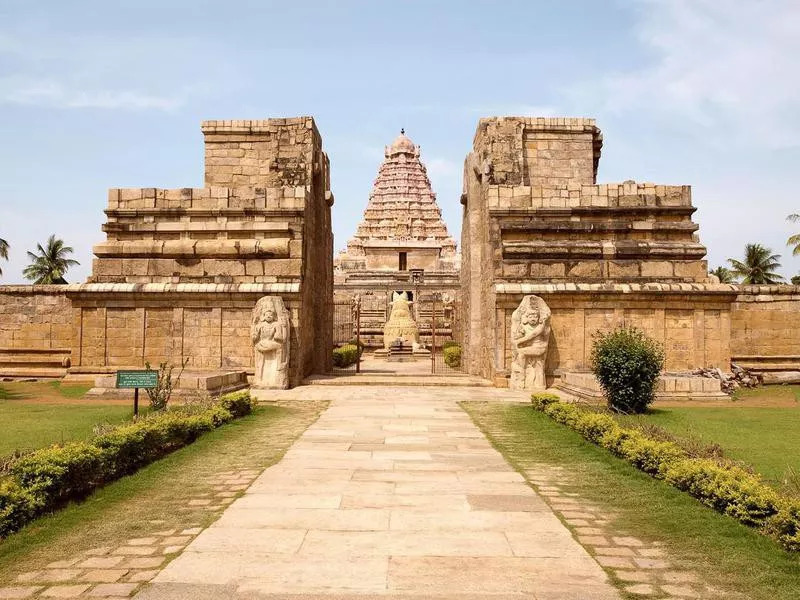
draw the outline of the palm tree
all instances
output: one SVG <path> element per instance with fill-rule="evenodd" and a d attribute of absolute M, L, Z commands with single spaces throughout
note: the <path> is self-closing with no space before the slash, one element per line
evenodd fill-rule
<path fill-rule="evenodd" d="M 793 246 L 793 252 L 792 252 L 794 256 L 800 255 L 800 234 L 794 234 L 788 238 L 787 243 L 788 246 Z M 800 222 L 800 214 L 794 213 L 796 214 L 790 214 L 786 219 L 792 222 Z"/>
<path fill-rule="evenodd" d="M 743 284 L 773 284 L 780 283 L 784 278 L 774 271 L 781 266 L 779 260 L 781 255 L 773 254 L 771 250 L 759 244 L 746 244 L 744 262 L 736 259 L 727 259 L 731 266 L 730 272 L 733 276 L 741 278 Z"/>
<path fill-rule="evenodd" d="M 727 268 L 723 266 L 720 266 L 710 271 L 710 274 L 716 276 L 719 280 L 720 283 L 735 283 L 734 277 L 731 271 Z"/>
<path fill-rule="evenodd" d="M 7 241 L 1 238 L 0 239 L 0 257 L 8 261 L 8 255 L 9 245 Z M 2 275 L 2 270 L 0 267 L 0 275 Z"/>
<path fill-rule="evenodd" d="M 71 266 L 78 265 L 78 261 L 65 257 L 73 252 L 73 247 L 65 246 L 63 241 L 52 235 L 48 238 L 45 249 L 41 244 L 37 244 L 38 254 L 27 252 L 28 256 L 33 262 L 23 270 L 24 276 L 36 284 L 66 284 L 64 277 L 65 273 Z"/>
<path fill-rule="evenodd" d="M 794 285 L 800 285 L 800 275 L 796 275 L 791 278 L 791 284 Z"/>

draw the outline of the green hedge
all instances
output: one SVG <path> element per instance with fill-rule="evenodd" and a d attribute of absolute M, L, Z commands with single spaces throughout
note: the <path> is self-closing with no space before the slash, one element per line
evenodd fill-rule
<path fill-rule="evenodd" d="M 40 515 L 55 509 L 72 500 L 84 498 L 96 488 L 133 472 L 151 462 L 193 442 L 203 433 L 252 412 L 254 405 L 248 391 L 224 395 L 213 405 L 194 410 L 181 408 L 151 414 L 134 423 L 126 424 L 86 441 L 45 448 L 26 455 L 12 464 L 9 477 L 0 481 L 0 538 L 6 537 Z"/>
<path fill-rule="evenodd" d="M 344 368 L 356 363 L 359 357 L 359 350 L 357 346 L 353 344 L 346 344 L 333 350 L 333 365 L 340 368 Z"/>
<path fill-rule="evenodd" d="M 460 345 L 455 344 L 444 347 L 443 352 L 444 361 L 447 366 L 453 368 L 458 368 L 461 366 L 462 356 L 462 350 Z"/>
<path fill-rule="evenodd" d="M 686 492 L 717 511 L 735 518 L 746 525 L 760 529 L 764 533 L 772 536 L 787 550 L 800 552 L 800 501 L 785 497 L 764 483 L 759 476 L 730 463 L 703 458 L 691 458 L 684 449 L 672 442 L 652 440 L 639 431 L 622 427 L 611 415 L 588 412 L 573 405 L 559 402 L 559 398 L 552 394 L 533 394 L 532 400 L 533 407 L 549 416 L 554 420 L 575 430 L 588 440 L 609 450 L 641 470 Z"/>

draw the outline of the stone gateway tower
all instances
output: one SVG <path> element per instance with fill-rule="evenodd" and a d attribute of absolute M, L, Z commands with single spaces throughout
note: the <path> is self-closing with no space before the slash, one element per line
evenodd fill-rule
<path fill-rule="evenodd" d="M 347 249 L 336 258 L 336 266 L 340 273 L 339 280 L 355 280 L 361 271 L 404 272 L 414 269 L 421 269 L 432 272 L 457 272 L 456 242 L 449 235 L 424 165 L 420 159 L 420 149 L 402 132 L 385 151 L 385 159 L 380 168 L 361 221 L 354 236 L 347 242 Z"/>
<path fill-rule="evenodd" d="M 361 298 L 361 339 L 367 346 L 381 348 L 385 346 L 384 328 L 390 313 L 393 294 L 404 292 L 412 304 L 414 317 L 420 320 L 422 341 L 430 344 L 430 320 L 434 299 L 442 305 L 442 297 L 456 297 L 460 260 L 455 241 L 449 234 L 424 164 L 420 158 L 420 148 L 401 130 L 400 135 L 384 150 L 384 160 L 379 169 L 361 221 L 346 247 L 334 260 L 334 281 L 336 302 L 345 306 L 355 294 Z M 440 334 L 440 341 L 454 335 L 452 322 L 448 320 Z"/>
<path fill-rule="evenodd" d="M 325 372 L 330 368 L 333 252 L 328 158 L 322 149 L 322 140 L 312 117 L 249 121 L 206 121 L 202 123 L 205 145 L 205 187 L 172 189 L 141 188 L 109 190 L 105 225 L 106 241 L 97 244 L 90 283 L 70 287 L 73 329 L 70 376 L 85 377 L 167 361 L 178 365 L 188 358 L 187 370 L 206 378 L 245 372 L 252 378 L 255 369 L 251 325 L 253 309 L 261 297 L 274 296 L 287 315 L 285 362 L 286 385 L 297 385 L 306 375 Z"/>
<path fill-rule="evenodd" d="M 588 370 L 593 333 L 625 324 L 639 327 L 665 345 L 667 371 L 680 371 L 708 365 L 728 370 L 731 356 L 731 305 L 738 293 L 735 287 L 711 282 L 707 271 L 706 250 L 698 240 L 690 186 L 629 182 L 601 184 L 596 181 L 603 139 L 594 119 L 574 118 L 495 117 L 479 120 L 472 151 L 465 160 L 462 241 L 463 260 L 461 282 L 468 323 L 465 329 L 469 370 L 502 384 L 513 373 L 513 314 L 525 296 L 537 295 L 552 309 L 550 349 L 545 370 L 549 383 L 568 373 Z"/>

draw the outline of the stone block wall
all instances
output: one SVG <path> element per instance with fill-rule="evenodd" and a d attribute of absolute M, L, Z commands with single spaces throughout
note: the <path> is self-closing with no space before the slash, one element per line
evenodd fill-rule
<path fill-rule="evenodd" d="M 502 185 L 532 187 L 539 196 L 551 197 L 573 186 L 594 183 L 603 142 L 601 133 L 593 119 L 579 118 L 509 117 L 495 117 L 480 120 L 474 140 L 474 147 L 481 166 L 481 172 L 495 183 Z"/>
<path fill-rule="evenodd" d="M 108 239 L 92 248 L 96 257 L 90 282 L 101 283 L 178 283 L 185 282 L 208 283 L 270 283 L 296 280 L 302 278 L 303 241 L 306 203 L 312 198 L 312 191 L 304 187 L 292 188 L 187 188 L 171 190 L 150 188 L 109 190 L 108 221 L 103 227 Z"/>
<path fill-rule="evenodd" d="M 120 284 L 123 288 L 82 288 L 73 297 L 79 315 L 76 334 L 103 339 L 102 350 L 79 341 L 80 355 L 75 371 L 139 365 L 152 356 L 188 356 L 184 349 L 178 352 L 176 336 L 165 331 L 180 331 L 180 339 L 192 342 L 191 368 L 225 368 L 251 365 L 248 312 L 255 304 L 257 290 L 277 289 L 293 312 L 295 339 L 292 346 L 291 380 L 295 383 L 305 375 L 329 371 L 332 345 L 333 249 L 329 161 L 322 149 L 322 139 L 311 117 L 254 121 L 203 121 L 206 155 L 206 187 L 173 189 L 142 188 L 109 190 L 105 242 L 96 245 L 91 284 Z M 160 284 L 163 290 L 184 290 L 181 285 L 209 286 L 203 296 L 142 296 L 140 286 Z M 229 285 L 232 293 L 243 293 L 242 284 L 254 286 L 241 298 L 224 299 L 217 291 Z"/>
<path fill-rule="evenodd" d="M 553 331 L 565 342 L 562 350 L 553 355 L 550 373 L 564 368 L 586 368 L 585 339 L 589 332 L 628 321 L 657 332 L 668 348 L 668 368 L 676 370 L 725 363 L 728 349 L 720 350 L 712 332 L 728 316 L 730 309 L 708 307 L 707 289 L 692 288 L 684 297 L 661 298 L 661 293 L 671 285 L 692 285 L 709 283 L 705 249 L 698 240 L 690 187 L 634 182 L 598 184 L 596 180 L 603 139 L 594 119 L 498 117 L 479 121 L 472 152 L 466 158 L 464 175 L 461 285 L 465 312 L 466 363 L 471 373 L 491 378 L 505 371 L 510 352 L 510 342 L 497 343 L 495 332 L 507 337 L 508 318 L 521 299 L 521 294 L 497 291 L 547 284 L 559 286 L 603 285 L 612 291 L 601 300 L 589 292 L 568 299 L 554 296 Z M 656 291 L 634 299 L 625 286 L 656 284 Z M 582 335 L 583 342 L 569 340 Z"/>
<path fill-rule="evenodd" d="M 740 292 L 732 306 L 731 318 L 732 326 L 731 348 L 732 360 L 742 366 L 762 371 L 800 371 L 800 287 L 796 286 L 779 285 L 777 286 L 739 286 Z"/>
<path fill-rule="evenodd" d="M 0 349 L 69 349 L 71 340 L 70 303 L 65 294 L 64 286 L 52 285 L 45 286 L 16 285 L 12 286 L 0 286 Z"/>
<path fill-rule="evenodd" d="M 259 120 L 227 120 L 203 121 L 201 128 L 205 137 L 205 186 L 210 187 L 302 187 L 312 185 L 313 175 L 328 170 L 327 159 L 321 152 L 321 138 L 312 117 Z"/>
<path fill-rule="evenodd" d="M 497 371 L 504 374 L 511 369 L 511 315 L 526 294 L 541 296 L 551 309 L 551 337 L 546 368 L 547 377 L 553 378 L 570 371 L 589 371 L 593 335 L 599 332 L 608 332 L 619 326 L 630 325 L 637 327 L 664 346 L 666 357 L 665 370 L 671 372 L 687 371 L 700 367 L 718 367 L 725 371 L 729 370 L 732 331 L 731 306 L 737 292 L 734 286 L 723 284 L 646 284 L 614 285 L 570 284 L 498 284 L 496 314 L 498 332 L 494 344 Z"/>
<path fill-rule="evenodd" d="M 70 303 L 65 294 L 64 286 L 54 285 L 35 286 L 29 285 L 0 286 L 0 376 L 60 376 L 64 374 L 70 358 L 72 333 L 70 309 Z"/>
<path fill-rule="evenodd" d="M 302 368 L 313 348 L 302 346 L 302 308 L 298 284 L 84 284 L 70 287 L 68 294 L 71 301 L 72 363 L 69 374 L 80 375 L 111 373 L 123 368 L 142 368 L 147 361 L 153 366 L 165 360 L 179 366 L 188 357 L 187 369 L 205 371 L 245 370 L 252 373 L 254 366 L 254 357 L 250 334 L 252 311 L 258 299 L 265 295 L 281 295 L 290 313 L 292 331 L 290 365 L 290 384 L 297 385 L 305 375 Z"/>

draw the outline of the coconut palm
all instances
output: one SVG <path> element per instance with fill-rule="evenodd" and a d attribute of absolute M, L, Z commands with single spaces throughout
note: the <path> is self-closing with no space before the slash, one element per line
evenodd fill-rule
<path fill-rule="evenodd" d="M 719 280 L 720 283 L 735 283 L 735 279 L 731 271 L 727 268 L 723 266 L 720 266 L 710 271 L 710 274 L 716 276 Z"/>
<path fill-rule="evenodd" d="M 794 234 L 788 238 L 787 243 L 788 246 L 792 246 L 793 248 L 792 254 L 795 256 L 800 255 L 800 234 Z M 792 222 L 800 222 L 800 214 L 794 213 L 796 214 L 790 214 L 786 219 Z"/>
<path fill-rule="evenodd" d="M 0 257 L 8 261 L 8 255 L 9 245 L 7 241 L 1 238 L 0 239 Z M 0 267 L 0 275 L 2 275 L 2 270 Z"/>
<path fill-rule="evenodd" d="M 31 280 L 36 284 L 66 284 L 64 277 L 65 273 L 71 266 L 78 265 L 78 261 L 66 257 L 73 252 L 73 248 L 65 245 L 62 239 L 56 239 L 53 234 L 48 238 L 45 247 L 37 243 L 38 253 L 26 252 L 32 263 L 24 269 L 23 274 L 27 279 Z"/>
<path fill-rule="evenodd" d="M 780 283 L 784 278 L 774 271 L 781 266 L 779 261 L 780 255 L 772 254 L 772 250 L 759 244 L 746 244 L 744 260 L 727 259 L 731 266 L 730 270 L 732 275 L 741 279 L 743 284 L 773 284 Z"/>

